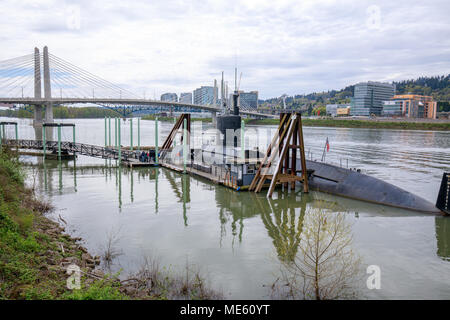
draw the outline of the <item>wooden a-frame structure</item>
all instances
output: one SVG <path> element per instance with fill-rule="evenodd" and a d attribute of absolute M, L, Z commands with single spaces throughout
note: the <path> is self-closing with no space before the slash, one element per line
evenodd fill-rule
<path fill-rule="evenodd" d="M 277 184 L 282 184 L 286 187 L 291 186 L 291 189 L 295 189 L 295 182 L 299 181 L 303 183 L 303 191 L 307 193 L 309 191 L 308 184 L 307 172 L 302 129 L 301 113 L 281 113 L 278 129 L 271 142 L 264 158 L 249 188 L 250 191 L 260 192 L 266 180 L 271 180 L 267 196 L 270 199 Z M 300 150 L 301 170 L 296 170 L 297 160 L 297 150 Z M 274 164 L 275 156 L 279 154 L 279 161 Z M 297 172 L 301 172 L 301 176 L 297 176 Z"/>
<path fill-rule="evenodd" d="M 183 113 L 177 120 L 166 139 L 161 148 L 161 152 L 160 159 L 163 160 L 166 154 L 171 148 L 177 134 L 180 128 L 184 129 L 184 119 L 186 119 L 187 135 L 187 141 L 190 141 L 191 123 L 191 115 L 188 113 Z"/>

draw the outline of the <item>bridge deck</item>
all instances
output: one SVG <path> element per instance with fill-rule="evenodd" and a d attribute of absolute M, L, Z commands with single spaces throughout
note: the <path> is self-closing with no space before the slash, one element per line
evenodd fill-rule
<path fill-rule="evenodd" d="M 5 97 L 0 97 L 0 103 L 8 104 L 15 105 L 13 104 L 36 105 L 46 105 L 50 103 L 54 105 L 83 104 L 92 104 L 123 105 L 157 106 L 174 107 L 183 107 L 214 112 L 222 112 L 223 109 L 213 105 L 201 105 L 177 102 L 172 102 L 155 100 L 139 99 L 100 98 L 59 98 L 55 97 L 49 98 L 21 98 L 17 97 L 13 98 Z M 241 107 L 240 110 L 240 114 L 266 118 L 274 118 L 279 116 L 270 114 L 262 113 L 257 110 L 246 109 Z"/>

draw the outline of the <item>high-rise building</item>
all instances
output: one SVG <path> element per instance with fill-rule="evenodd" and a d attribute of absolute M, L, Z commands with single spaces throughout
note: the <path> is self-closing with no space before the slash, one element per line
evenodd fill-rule
<path fill-rule="evenodd" d="M 179 102 L 181 103 L 185 103 L 192 104 L 192 96 L 193 96 L 191 92 L 186 92 L 188 93 L 180 93 Z"/>
<path fill-rule="evenodd" d="M 241 107 L 250 108 L 257 108 L 258 106 L 258 91 L 252 91 L 248 92 L 240 91 L 239 94 L 239 104 Z"/>
<path fill-rule="evenodd" d="M 435 119 L 437 110 L 437 102 L 433 100 L 433 96 L 426 96 L 410 94 L 403 95 L 396 95 L 392 97 L 389 101 L 384 101 L 383 108 L 383 115 L 395 115 L 407 117 L 412 118 L 426 118 Z"/>
<path fill-rule="evenodd" d="M 176 93 L 165 93 L 161 95 L 161 101 L 170 102 L 178 102 L 178 97 Z"/>
<path fill-rule="evenodd" d="M 338 116 L 339 115 L 346 115 L 347 111 L 349 112 L 351 105 L 349 104 L 327 104 L 326 107 L 326 114 L 331 116 L 334 117 Z"/>
<path fill-rule="evenodd" d="M 396 116 L 402 116 L 402 105 L 401 101 L 387 100 L 388 101 L 383 101 L 383 106 L 382 115 L 385 116 L 391 116 L 389 117 Z"/>
<path fill-rule="evenodd" d="M 212 86 L 201 86 L 201 87 L 194 90 L 193 94 L 193 98 L 194 104 L 201 105 L 206 105 L 211 104 L 211 106 L 214 102 L 214 96 L 218 97 L 218 91 L 217 87 L 215 88 Z M 215 95 L 214 93 L 215 90 Z"/>
<path fill-rule="evenodd" d="M 369 81 L 356 84 L 354 90 L 354 98 L 352 102 L 351 114 L 354 115 L 365 116 L 369 116 L 373 114 L 378 116 L 382 114 L 381 113 L 383 108 L 383 101 L 388 100 L 394 96 L 395 92 L 395 85 L 393 84 Z"/>

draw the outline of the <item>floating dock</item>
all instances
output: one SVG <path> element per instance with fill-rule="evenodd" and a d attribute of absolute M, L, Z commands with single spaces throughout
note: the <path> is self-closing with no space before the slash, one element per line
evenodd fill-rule
<path fill-rule="evenodd" d="M 139 159 L 130 158 L 122 161 L 122 164 L 130 168 L 139 167 L 152 167 L 157 166 L 154 161 L 155 160 L 152 160 L 145 162 L 139 160 Z"/>

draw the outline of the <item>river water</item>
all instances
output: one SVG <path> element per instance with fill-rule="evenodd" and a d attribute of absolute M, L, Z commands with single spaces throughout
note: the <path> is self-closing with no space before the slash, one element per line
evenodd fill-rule
<path fill-rule="evenodd" d="M 264 193 L 237 192 L 213 184 L 204 179 L 180 174 L 163 168 L 118 169 L 115 162 L 81 156 L 75 161 L 44 161 L 33 156 L 21 156 L 29 174 L 27 183 L 55 205 L 57 209 L 52 215 L 55 219 L 60 215 L 67 223 L 67 228 L 73 235 L 83 237 L 87 248 L 93 253 L 101 254 L 110 238 L 120 255 L 114 260 L 111 271 L 122 270 L 123 275 L 138 270 L 145 256 L 157 257 L 162 264 L 176 271 L 183 269 L 186 264 L 197 266 L 210 281 L 212 287 L 221 290 L 226 298 L 243 299 L 271 299 L 269 287 L 279 275 L 280 261 L 287 248 L 295 251 L 294 238 L 300 235 L 301 216 L 310 209 L 316 207 L 319 199 L 324 200 L 345 213 L 352 225 L 353 245 L 362 260 L 361 270 L 364 274 L 368 265 L 378 265 L 381 270 L 381 289 L 368 290 L 366 286 L 367 274 L 354 286 L 360 289 L 359 299 L 450 299 L 450 219 L 351 200 L 316 192 L 302 194 L 299 188 L 293 193 L 275 192 L 273 200 L 267 200 Z M 331 147 L 324 161 L 360 169 L 364 172 L 405 189 L 435 203 L 443 171 L 450 171 L 450 132 L 304 127 L 307 158 L 321 159 L 327 136 Z M 76 123 L 76 142 L 105 145 L 104 119 L 63 120 Z M 141 121 L 141 145 L 154 145 L 154 121 Z M 19 139 L 35 138 L 31 120 L 14 119 L 19 122 Z M 130 133 L 129 121 L 125 121 L 122 127 L 122 144 L 127 145 Z M 160 146 L 171 128 L 172 123 L 160 123 Z M 72 128 L 63 128 L 62 139 L 72 141 Z M 276 127 L 246 127 L 263 133 Z M 261 147 L 267 147 L 267 138 L 257 143 Z M 7 137 L 14 137 L 14 130 L 9 127 Z M 137 143 L 136 119 L 133 140 Z"/>

